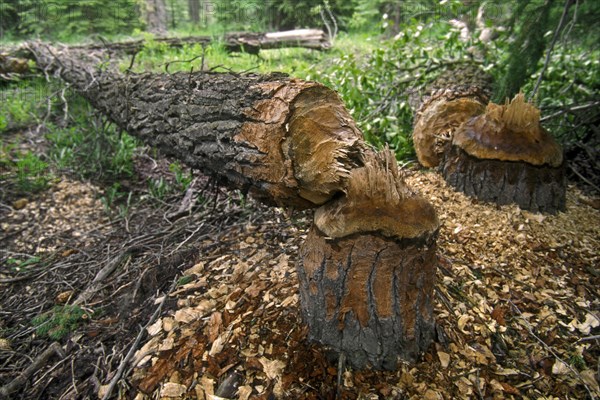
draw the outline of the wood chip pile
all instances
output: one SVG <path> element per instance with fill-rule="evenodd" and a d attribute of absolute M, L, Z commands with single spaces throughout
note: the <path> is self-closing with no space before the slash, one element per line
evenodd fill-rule
<path fill-rule="evenodd" d="M 247 225 L 228 230 L 227 237 L 240 236 L 239 246 L 218 247 L 184 272 L 188 281 L 167 295 L 177 301 L 177 308 L 147 327 L 149 338 L 134 356 L 134 368 L 131 379 L 138 392 L 136 398 L 261 399 L 315 399 L 319 398 L 370 399 L 552 398 L 582 398 L 600 395 L 598 376 L 600 309 L 600 250 L 600 212 L 585 204 L 590 201 L 573 187 L 568 190 L 567 212 L 552 216 L 521 211 L 517 206 L 496 206 L 478 202 L 452 190 L 438 174 L 413 171 L 406 181 L 433 203 L 443 224 L 438 242 L 440 265 L 436 290 L 437 341 L 417 365 L 404 365 L 396 372 L 353 371 L 345 368 L 337 387 L 337 361 L 329 359 L 325 348 L 305 342 L 306 332 L 300 319 L 296 270 L 297 251 L 305 235 L 305 230 L 292 228 L 286 232 L 273 232 L 279 224 Z"/>

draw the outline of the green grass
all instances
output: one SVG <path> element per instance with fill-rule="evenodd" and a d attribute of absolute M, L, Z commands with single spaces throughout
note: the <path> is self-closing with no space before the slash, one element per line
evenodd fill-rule
<path fill-rule="evenodd" d="M 43 79 L 39 78 L 10 84 L 0 88 L 0 134 L 7 131 L 14 130 L 33 125 L 43 117 L 48 105 L 47 100 L 51 104 L 55 103 L 51 95 L 52 87 L 46 83 Z"/>
<path fill-rule="evenodd" d="M 47 188 L 53 176 L 48 169 L 48 163 L 43 160 L 41 156 L 30 151 L 21 151 L 17 150 L 15 145 L 7 144 L 2 140 L 0 143 L 0 181 L 6 190 L 13 192 L 17 196 L 21 196 L 41 191 Z"/>
<path fill-rule="evenodd" d="M 41 258 L 36 256 L 27 256 L 27 258 L 23 260 L 11 257 L 7 259 L 6 265 L 12 273 L 25 273 L 31 269 L 35 267 L 41 262 Z"/>
<path fill-rule="evenodd" d="M 101 118 L 91 119 L 87 121 L 83 120 L 75 122 L 71 127 L 57 127 L 50 124 L 46 138 L 50 142 L 49 157 L 56 168 L 63 172 L 71 172 L 83 179 L 90 179 L 106 181 L 111 181 L 133 176 L 133 153 L 139 143 L 136 139 L 126 133 L 118 131 L 114 125 L 108 123 Z"/>

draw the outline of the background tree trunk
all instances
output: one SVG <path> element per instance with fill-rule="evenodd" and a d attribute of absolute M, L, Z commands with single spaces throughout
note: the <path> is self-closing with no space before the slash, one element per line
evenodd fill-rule
<path fill-rule="evenodd" d="M 158 35 L 162 35 L 166 33 L 167 29 L 167 14 L 166 9 L 165 0 L 146 0 L 145 17 L 147 25 L 147 31 Z"/>
<path fill-rule="evenodd" d="M 200 20 L 200 0 L 188 0 L 188 11 L 190 22 L 195 25 L 199 24 Z"/>
<path fill-rule="evenodd" d="M 509 104 L 499 105 L 489 103 L 484 112 L 465 121 L 457 128 L 447 146 L 440 167 L 443 176 L 450 185 L 472 197 L 502 205 L 516 203 L 520 208 L 536 212 L 545 212 L 554 213 L 565 209 L 566 195 L 565 162 L 562 148 L 547 131 L 540 126 L 539 109 L 524 101 L 524 96 L 520 93 Z"/>

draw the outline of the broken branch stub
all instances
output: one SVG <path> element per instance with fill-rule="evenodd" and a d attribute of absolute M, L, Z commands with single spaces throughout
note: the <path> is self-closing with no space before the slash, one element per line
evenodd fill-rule
<path fill-rule="evenodd" d="M 302 311 L 309 326 L 310 338 L 328 346 L 338 353 L 344 353 L 351 365 L 359 369 L 369 365 L 377 369 L 395 369 L 398 358 L 412 362 L 433 340 L 434 326 L 432 299 L 437 260 L 435 243 L 439 224 L 433 206 L 409 190 L 400 176 L 396 162 L 391 153 L 367 156 L 365 166 L 351 170 L 345 195 L 324 205 L 316 211 L 313 225 L 302 249 L 299 270 Z"/>

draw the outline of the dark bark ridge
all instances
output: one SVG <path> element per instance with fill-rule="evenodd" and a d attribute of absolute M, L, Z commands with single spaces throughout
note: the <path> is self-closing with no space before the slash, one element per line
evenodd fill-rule
<path fill-rule="evenodd" d="M 564 163 L 557 167 L 545 165 L 537 166 L 525 162 L 513 161 L 504 161 L 489 159 L 481 159 L 471 156 L 457 146 L 449 146 L 440 166 L 440 170 L 445 180 L 453 187 L 469 196 L 500 205 L 516 204 L 523 209 L 538 212 L 554 213 L 566 210 L 566 181 Z"/>
<path fill-rule="evenodd" d="M 376 369 L 395 370 L 399 358 L 406 361 L 414 361 L 432 343 L 435 325 L 432 301 L 437 263 L 435 242 L 437 232 L 424 238 L 398 240 L 384 237 L 376 233 L 355 235 L 337 239 L 329 238 L 313 226 L 302 252 L 303 267 L 299 268 L 300 292 L 303 316 L 310 327 L 309 338 L 330 347 L 337 353 L 344 353 L 352 367 L 363 368 L 368 365 Z"/>

